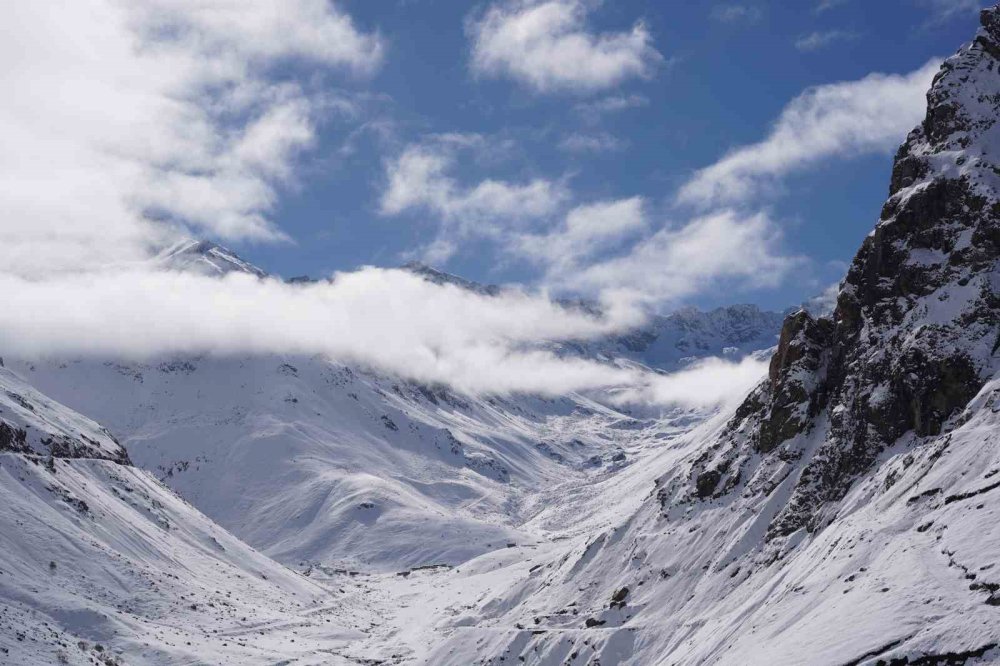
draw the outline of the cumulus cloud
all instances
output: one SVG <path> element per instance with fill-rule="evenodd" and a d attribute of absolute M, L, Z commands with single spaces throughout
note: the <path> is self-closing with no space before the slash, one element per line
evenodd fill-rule
<path fill-rule="evenodd" d="M 740 287 L 774 287 L 801 261 L 783 253 L 781 228 L 764 213 L 745 215 L 728 209 L 678 222 L 649 221 L 642 196 L 577 203 L 574 193 L 560 183 L 542 179 L 518 184 L 488 179 L 463 187 L 450 174 L 455 162 L 451 150 L 433 143 L 412 146 L 388 166 L 388 185 L 380 201 L 383 214 L 396 215 L 408 210 L 422 210 L 437 214 L 438 237 L 406 258 L 418 258 L 433 264 L 445 263 L 470 240 L 487 240 L 509 259 L 530 263 L 541 270 L 543 286 L 555 291 L 657 307 L 673 304 L 723 284 L 739 282 Z"/>
<path fill-rule="evenodd" d="M 539 178 L 523 182 L 487 179 L 468 185 L 461 183 L 452 173 L 458 162 L 457 151 L 463 147 L 480 146 L 480 140 L 469 137 L 445 135 L 433 141 L 407 146 L 399 156 L 386 164 L 387 185 L 380 198 L 380 212 L 384 215 L 399 215 L 408 211 L 423 211 L 433 213 L 440 226 L 441 236 L 424 249 L 425 260 L 444 261 L 457 251 L 460 241 L 472 237 L 500 237 L 513 226 L 554 215 L 570 195 L 562 182 Z"/>
<path fill-rule="evenodd" d="M 856 34 L 852 32 L 840 30 L 830 30 L 826 31 L 816 31 L 798 38 L 795 42 L 795 46 L 797 50 L 805 52 L 821 50 L 838 42 L 851 41 L 857 38 Z"/>
<path fill-rule="evenodd" d="M 645 229 L 647 225 L 644 212 L 644 201 L 639 196 L 626 199 L 603 201 L 576 207 L 569 212 L 560 226 L 544 234 L 522 234 L 511 239 L 508 250 L 544 266 L 550 276 L 562 276 L 577 270 L 582 263 L 600 251 L 605 251 L 629 236 Z"/>
<path fill-rule="evenodd" d="M 294 79 L 280 76 L 283 67 L 312 71 L 335 69 L 351 76 L 367 74 L 382 61 L 381 38 L 359 31 L 348 16 L 326 0 L 261 0 L 257 2 L 166 0 L 132 3 L 109 0 L 80 0 L 54 8 L 37 3 L 15 3 L 4 9 L 5 38 L 0 45 L 0 86 L 12 93 L 0 108 L 0 218 L 0 263 L 23 274 L 81 267 L 145 256 L 147 249 L 183 229 L 233 239 L 281 240 L 285 236 L 268 218 L 281 188 L 293 178 L 296 158 L 314 143 L 317 118 L 343 111 L 350 101 L 316 93 Z"/>
<path fill-rule="evenodd" d="M 628 32 L 594 33 L 587 24 L 587 15 L 595 4 L 581 0 L 510 0 L 490 6 L 480 18 L 469 21 L 467 31 L 472 41 L 472 72 L 486 76 L 507 76 L 538 92 L 566 92 L 589 93 L 613 87 L 630 78 L 650 76 L 663 58 L 652 45 L 652 37 L 643 22 L 636 23 Z"/>
<path fill-rule="evenodd" d="M 699 171 L 678 192 L 678 202 L 702 207 L 717 206 L 750 200 L 773 184 L 776 178 L 819 164 L 832 157 L 848 157 L 867 153 L 889 151 L 896 147 L 910 129 L 922 120 L 926 106 L 925 95 L 941 62 L 935 60 L 906 75 L 872 74 L 856 81 L 823 85 L 806 90 L 786 106 L 769 134 L 763 141 L 734 150 L 714 164 Z"/>
<path fill-rule="evenodd" d="M 764 213 L 743 216 L 728 209 L 689 220 L 678 227 L 666 226 L 634 246 L 625 254 L 579 266 L 555 264 L 548 278 L 554 285 L 652 304 L 675 302 L 708 289 L 729 283 L 745 288 L 774 287 L 802 260 L 782 253 L 780 228 Z"/>

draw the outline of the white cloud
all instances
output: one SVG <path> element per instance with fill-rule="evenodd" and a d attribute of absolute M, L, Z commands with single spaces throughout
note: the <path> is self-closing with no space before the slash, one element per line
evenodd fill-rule
<path fill-rule="evenodd" d="M 711 288 L 726 284 L 745 289 L 777 286 L 801 260 L 783 255 L 780 248 L 781 230 L 767 215 L 760 213 L 745 217 L 727 209 L 691 220 L 678 227 L 665 227 L 633 247 L 623 255 L 594 262 L 584 267 L 567 266 L 550 274 L 549 279 L 554 286 L 592 293 L 603 293 L 605 297 L 654 304 L 675 302 Z"/>
<path fill-rule="evenodd" d="M 850 0 L 821 0 L 815 8 L 815 13 L 822 13 L 847 3 Z"/>
<path fill-rule="evenodd" d="M 473 185 L 464 185 L 451 175 L 457 161 L 455 146 L 468 145 L 466 140 L 459 143 L 447 136 L 432 142 L 408 146 L 399 156 L 386 164 L 387 186 L 381 197 L 380 210 L 384 215 L 397 215 L 414 209 L 435 213 L 443 229 L 459 238 L 474 236 L 495 236 L 515 224 L 553 215 L 569 196 L 562 183 L 539 178 L 520 183 L 491 179 L 482 180 Z M 443 241 L 454 247 L 455 239 Z"/>
<path fill-rule="evenodd" d="M 939 21 L 947 20 L 963 14 L 975 13 L 991 4 L 982 0 L 920 0 L 921 3 L 931 9 L 934 20 Z"/>
<path fill-rule="evenodd" d="M 595 124 L 600 121 L 603 116 L 624 111 L 631 108 L 636 108 L 648 105 L 649 101 L 645 96 L 633 94 L 631 95 L 612 95 L 591 101 L 577 103 L 573 108 L 585 121 L 591 124 Z"/>
<path fill-rule="evenodd" d="M 143 361 L 185 354 L 321 354 L 341 362 L 358 364 L 410 380 L 444 384 L 464 393 L 497 395 L 526 393 L 556 396 L 572 392 L 616 391 L 622 401 L 700 406 L 725 400 L 747 369 L 731 364 L 706 364 L 705 368 L 680 375 L 694 390 L 685 393 L 677 382 L 647 371 L 558 356 L 545 348 L 544 341 L 594 338 L 640 323 L 642 315 L 635 309 L 610 309 L 604 319 L 560 306 L 545 298 L 512 291 L 491 298 L 451 285 L 435 285 L 405 271 L 368 268 L 335 276 L 332 282 L 295 285 L 236 273 L 220 278 L 176 272 L 106 271 L 33 280 L 0 273 L 0 293 L 5 293 L 5 316 L 0 319 L 0 350 L 21 358 L 86 356 Z"/>
<path fill-rule="evenodd" d="M 280 187 L 293 179 L 297 156 L 313 144 L 316 119 L 344 102 L 316 95 L 293 81 L 276 78 L 279 66 L 344 70 L 355 75 L 370 72 L 382 59 L 380 38 L 357 30 L 348 16 L 324 0 L 233 2 L 79 0 L 54 8 L 38 3 L 12 3 L 4 9 L 5 38 L 0 43 L 0 86 L 11 93 L 0 107 L 0 218 L 0 260 L 6 269 L 27 274 L 92 265 L 145 256 L 146 249 L 182 227 L 228 238 L 281 239 L 284 234 L 268 220 Z"/>
<path fill-rule="evenodd" d="M 734 4 L 727 4 L 725 5 L 718 5 L 713 8 L 710 14 L 711 18 L 718 21 L 726 23 L 745 23 L 743 24 L 755 23 L 762 18 L 762 12 L 758 7 L 746 5 Z"/>
<path fill-rule="evenodd" d="M 907 75 L 872 74 L 860 80 L 819 86 L 807 90 L 786 106 L 767 138 L 760 142 L 734 150 L 714 164 L 699 171 L 678 192 L 678 202 L 704 207 L 717 206 L 751 200 L 774 183 L 776 178 L 819 164 L 833 157 L 849 157 L 866 153 L 889 151 L 896 147 L 910 129 L 922 120 L 926 106 L 925 95 L 941 63 L 935 60 Z"/>
<path fill-rule="evenodd" d="M 795 46 L 797 50 L 806 52 L 820 50 L 839 42 L 855 40 L 857 37 L 856 33 L 840 30 L 830 30 L 826 31 L 819 31 L 810 33 L 799 38 L 795 42 Z"/>
<path fill-rule="evenodd" d="M 679 404 L 698 407 L 735 403 L 734 408 L 763 379 L 767 372 L 769 362 L 748 357 L 738 363 L 734 363 L 718 358 L 711 358 L 700 361 L 678 372 L 660 376 L 639 389 L 625 389 L 619 392 L 620 399 L 626 402 L 633 401 L 657 404 Z"/>
<path fill-rule="evenodd" d="M 349 15 L 338 10 L 327 0 L 255 0 L 251 2 L 233 2 L 226 0 L 144 0 L 141 9 L 133 15 L 133 25 L 148 43 L 159 43 L 164 32 L 173 33 L 172 39 L 202 53 L 223 53 L 237 57 L 242 61 L 255 61 L 266 65 L 276 61 L 301 58 L 334 65 L 345 65 L 359 72 L 369 72 L 380 63 L 383 48 L 379 37 L 358 31 Z"/>
<path fill-rule="evenodd" d="M 804 302 L 801 306 L 815 316 L 828 316 L 832 314 L 836 307 L 840 292 L 840 284 L 839 281 L 829 285 L 820 293 Z"/>
<path fill-rule="evenodd" d="M 622 150 L 627 146 L 627 142 L 609 133 L 603 132 L 586 134 L 586 133 L 575 132 L 564 137 L 558 144 L 559 149 L 571 153 L 590 153 L 613 152 Z"/>
<path fill-rule="evenodd" d="M 411 146 L 387 166 L 388 184 L 381 201 L 382 214 L 395 215 L 415 209 L 437 214 L 438 235 L 433 241 L 404 256 L 437 265 L 447 261 L 468 242 L 486 240 L 514 261 L 526 261 L 542 270 L 542 284 L 559 293 L 581 294 L 627 305 L 660 306 L 677 302 L 729 282 L 745 288 L 776 286 L 800 260 L 782 253 L 780 228 L 765 214 L 741 215 L 728 209 L 664 227 L 650 235 L 645 200 L 635 197 L 574 204 L 575 195 L 559 183 L 542 179 L 519 184 L 487 179 L 465 187 L 450 175 L 455 168 L 455 154 L 451 147 L 434 142 Z"/>
<path fill-rule="evenodd" d="M 627 199 L 604 201 L 576 207 L 568 213 L 562 225 L 546 234 L 522 234 L 511 239 L 507 250 L 544 266 L 549 275 L 562 276 L 576 270 L 583 261 L 591 258 L 600 251 L 606 251 L 627 237 L 643 230 L 647 225 L 643 209 L 644 203 L 640 196 Z"/>
<path fill-rule="evenodd" d="M 636 23 L 629 32 L 594 33 L 587 27 L 587 15 L 595 3 L 579 0 L 510 0 L 492 5 L 479 19 L 468 22 L 468 30 L 472 43 L 472 69 L 476 74 L 491 76 L 508 76 L 539 92 L 593 92 L 615 86 L 629 78 L 650 77 L 662 58 L 652 45 L 652 38 L 644 23 Z"/>

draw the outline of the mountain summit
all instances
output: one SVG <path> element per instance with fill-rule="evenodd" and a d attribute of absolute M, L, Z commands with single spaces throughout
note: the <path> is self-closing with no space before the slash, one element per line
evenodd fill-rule
<path fill-rule="evenodd" d="M 173 270 L 191 271 L 213 276 L 220 276 L 235 272 L 245 273 L 259 277 L 267 277 L 267 272 L 248 262 L 231 250 L 215 243 L 205 240 L 186 239 L 178 242 L 162 251 L 153 261 L 159 266 Z"/>

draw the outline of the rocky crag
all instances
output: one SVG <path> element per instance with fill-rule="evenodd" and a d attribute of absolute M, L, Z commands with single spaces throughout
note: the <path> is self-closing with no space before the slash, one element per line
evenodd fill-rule
<path fill-rule="evenodd" d="M 747 493 L 765 492 L 798 467 L 803 467 L 793 494 L 768 528 L 770 537 L 788 536 L 802 527 L 815 532 L 832 517 L 823 507 L 842 498 L 859 475 L 869 471 L 885 449 L 905 436 L 918 440 L 940 434 L 953 426 L 957 415 L 995 372 L 1000 330 L 1000 299 L 997 264 L 1000 254 L 1000 117 L 1000 13 L 994 8 L 982 12 L 982 27 L 974 40 L 944 63 L 929 92 L 926 120 L 912 131 L 896 155 L 888 198 L 876 227 L 863 242 L 841 286 L 835 311 L 828 317 L 814 317 L 802 309 L 786 317 L 767 379 L 747 398 L 729 424 L 718 445 L 705 453 L 693 470 L 693 494 L 703 498 L 728 494 L 739 489 Z"/>

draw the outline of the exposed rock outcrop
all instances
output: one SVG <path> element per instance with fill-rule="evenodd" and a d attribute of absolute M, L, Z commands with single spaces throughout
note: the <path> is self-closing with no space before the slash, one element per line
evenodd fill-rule
<path fill-rule="evenodd" d="M 830 519 L 823 507 L 842 498 L 859 475 L 870 469 L 885 448 L 909 434 L 918 439 L 940 434 L 995 371 L 995 354 L 1000 346 L 1000 152 L 1000 12 L 996 8 L 982 11 L 982 27 L 974 40 L 944 63 L 928 95 L 928 110 L 924 122 L 912 131 L 896 155 L 888 198 L 875 229 L 863 242 L 842 285 L 833 315 L 817 318 L 802 310 L 787 317 L 768 377 L 746 400 L 728 425 L 719 443 L 699 459 L 692 471 L 691 497 L 721 496 L 742 487 L 745 494 L 767 493 L 789 475 L 798 474 L 793 493 L 769 525 L 769 538 L 785 536 L 803 528 L 814 531 Z"/>

